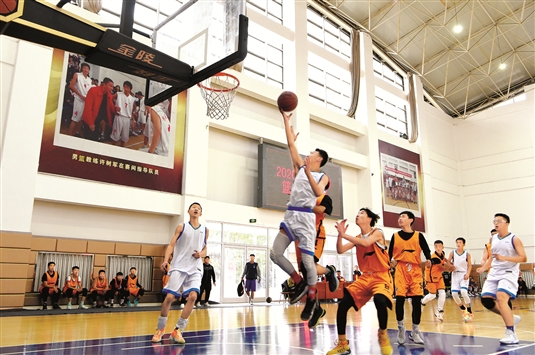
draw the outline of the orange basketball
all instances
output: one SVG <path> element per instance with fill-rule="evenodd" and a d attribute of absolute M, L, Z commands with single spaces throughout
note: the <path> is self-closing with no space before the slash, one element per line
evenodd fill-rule
<path fill-rule="evenodd" d="M 14 12 L 17 6 L 18 2 L 17 0 L 0 0 L 0 15 L 8 15 Z"/>
<path fill-rule="evenodd" d="M 294 111 L 298 104 L 298 99 L 295 93 L 294 93 L 290 91 L 283 91 L 279 96 L 277 100 L 277 104 L 280 109 L 285 112 L 289 112 Z"/>

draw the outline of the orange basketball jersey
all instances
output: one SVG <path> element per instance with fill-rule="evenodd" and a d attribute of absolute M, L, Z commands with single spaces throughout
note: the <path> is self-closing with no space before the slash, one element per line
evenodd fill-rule
<path fill-rule="evenodd" d="M 325 218 L 325 213 L 321 213 L 319 214 L 315 214 L 316 218 L 316 224 L 317 236 L 315 237 L 324 239 L 326 238 L 326 234 L 325 229 L 323 225 L 323 221 Z M 323 194 L 317 199 L 316 206 L 320 206 L 320 205 L 322 201 L 325 196 L 325 194 Z"/>
<path fill-rule="evenodd" d="M 104 280 L 102 280 L 99 278 L 97 278 L 96 287 L 101 288 L 106 288 L 107 284 L 108 286 L 107 278 L 104 278 Z M 90 292 L 91 292 L 96 289 L 91 286 L 91 288 Z"/>
<path fill-rule="evenodd" d="M 357 260 L 359 268 L 363 273 L 370 272 L 379 272 L 388 271 L 390 268 L 390 262 L 387 248 L 385 245 L 384 249 L 380 247 L 377 243 L 373 243 L 373 244 L 367 247 L 362 247 L 360 246 L 356 248 L 356 252 Z M 358 234 L 357 238 L 362 238 L 362 234 Z M 369 234 L 373 233 L 374 230 Z"/>
<path fill-rule="evenodd" d="M 74 277 L 71 273 L 70 277 L 71 276 L 69 281 L 66 280 L 63 288 L 63 292 L 65 292 L 70 288 L 77 288 L 77 286 L 80 282 L 78 276 L 75 280 Z"/>
<path fill-rule="evenodd" d="M 426 282 L 430 282 L 435 283 L 439 281 L 442 277 L 442 272 L 443 270 L 438 266 L 440 265 L 444 265 L 445 261 L 443 252 L 441 257 L 435 252 L 431 255 L 431 259 L 436 258 L 440 259 L 442 263 L 438 264 L 431 264 L 431 266 L 430 267 L 426 265 L 425 270 Z"/>
<path fill-rule="evenodd" d="M 419 242 L 419 232 L 415 231 L 413 235 L 410 239 L 406 241 L 401 238 L 397 232 L 394 234 L 394 238 L 393 259 L 399 262 L 399 261 L 414 264 L 421 264 L 421 259 L 420 255 L 422 251 Z"/>
<path fill-rule="evenodd" d="M 127 289 L 137 289 L 137 275 L 136 278 L 131 278 L 131 277 L 129 274 L 127 277 Z"/>

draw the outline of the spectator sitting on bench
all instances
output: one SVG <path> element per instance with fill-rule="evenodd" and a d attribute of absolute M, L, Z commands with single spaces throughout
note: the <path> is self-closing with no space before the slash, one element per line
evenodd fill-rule
<path fill-rule="evenodd" d="M 43 310 L 47 310 L 47 301 L 49 295 L 53 303 L 53 309 L 62 309 L 58 304 L 61 294 L 61 292 L 58 287 L 59 273 L 55 271 L 55 262 L 48 262 L 48 270 L 43 275 L 41 279 L 42 283 L 39 290 L 41 297 L 43 301 Z"/>
<path fill-rule="evenodd" d="M 90 291 L 91 295 L 91 298 L 93 302 L 93 308 L 110 308 L 107 304 L 109 294 L 108 293 L 109 287 L 106 276 L 105 270 L 99 270 L 98 277 L 93 279 Z M 99 303 L 98 297 L 104 298 Z"/>
<path fill-rule="evenodd" d="M 120 307 L 126 307 L 124 301 L 128 294 L 128 293 L 123 286 L 123 280 L 124 280 L 122 272 L 117 272 L 116 277 L 110 281 L 108 295 L 107 297 L 110 301 L 110 307 L 114 307 L 114 302 L 115 296 L 118 296 L 119 302 Z"/>
<path fill-rule="evenodd" d="M 478 287 L 473 277 L 470 277 L 469 279 L 469 283 L 468 288 L 469 296 L 474 296 L 478 294 Z"/>
<path fill-rule="evenodd" d="M 335 271 L 337 272 L 337 275 L 336 276 L 340 283 L 345 282 L 345 278 L 341 275 L 341 271 L 339 270 Z"/>
<path fill-rule="evenodd" d="M 72 309 L 72 297 L 77 298 L 81 293 L 81 297 L 79 301 L 79 309 L 85 309 L 89 308 L 83 304 L 86 298 L 88 291 L 87 289 L 82 287 L 82 280 L 79 274 L 79 266 L 73 266 L 71 274 L 67 277 L 63 289 L 63 293 L 68 299 L 67 309 Z"/>
<path fill-rule="evenodd" d="M 123 281 L 123 286 L 126 291 L 126 298 L 130 295 L 134 296 L 134 306 L 137 307 L 139 300 L 144 294 L 144 289 L 141 284 L 140 284 L 136 274 L 138 270 L 134 267 L 131 266 L 130 273 Z M 132 306 L 129 298 L 127 302 L 128 307 Z"/>

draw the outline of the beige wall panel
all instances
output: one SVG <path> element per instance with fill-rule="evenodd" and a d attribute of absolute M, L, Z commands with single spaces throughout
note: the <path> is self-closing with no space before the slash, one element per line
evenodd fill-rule
<path fill-rule="evenodd" d="M 87 242 L 86 240 L 82 240 L 64 239 L 61 238 L 57 240 L 57 251 L 59 252 L 76 253 L 86 253 L 87 251 Z"/>
<path fill-rule="evenodd" d="M 140 244 L 120 243 L 116 243 L 115 250 L 115 254 L 117 255 L 136 256 L 140 255 L 140 248 L 141 250 Z"/>
<path fill-rule="evenodd" d="M 32 245 L 32 235 L 27 233 L 0 232 L 0 247 L 26 248 L 29 249 Z"/>
<path fill-rule="evenodd" d="M 0 248 L 0 260 L 4 263 L 11 263 L 28 264 L 29 257 L 30 253 L 30 249 L 24 249 L 4 248 Z"/>
<path fill-rule="evenodd" d="M 110 254 L 114 254 L 115 252 L 115 243 L 111 242 L 110 242 L 88 241 L 87 250 L 88 253 Z"/>
<path fill-rule="evenodd" d="M 56 247 L 57 241 L 55 238 L 33 237 L 32 241 L 31 248 L 34 251 L 56 251 Z"/>

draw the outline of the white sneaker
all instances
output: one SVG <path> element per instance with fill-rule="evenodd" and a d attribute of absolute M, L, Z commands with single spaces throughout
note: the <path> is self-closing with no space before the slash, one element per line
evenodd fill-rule
<path fill-rule="evenodd" d="M 413 341 L 414 343 L 419 344 L 424 344 L 424 342 L 422 338 L 419 329 L 418 331 L 414 331 L 414 329 L 409 336 L 409 339 Z"/>
<path fill-rule="evenodd" d="M 70 309 L 68 310 L 72 309 L 72 306 L 70 302 L 67 304 L 67 309 Z"/>
<path fill-rule="evenodd" d="M 402 345 L 405 344 L 406 340 L 406 338 L 405 334 L 406 330 L 405 326 L 398 326 L 398 335 L 397 340 L 398 344 Z"/>
<path fill-rule="evenodd" d="M 516 329 L 516 326 L 520 323 L 521 319 L 521 317 L 517 315 L 514 315 L 514 325 Z"/>
<path fill-rule="evenodd" d="M 438 312 L 434 314 L 437 320 L 441 321 L 442 322 L 444 321 L 443 316 L 443 312 Z"/>
<path fill-rule="evenodd" d="M 519 342 L 519 341 L 515 333 L 512 331 L 508 329 L 507 328 L 504 338 L 500 339 L 500 343 L 503 344 L 518 344 Z"/>

